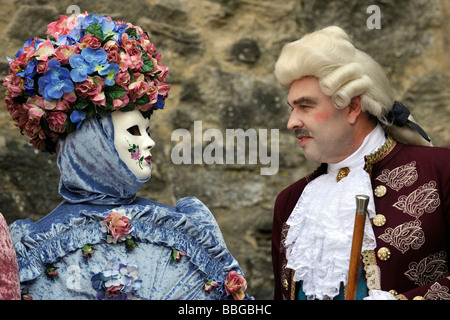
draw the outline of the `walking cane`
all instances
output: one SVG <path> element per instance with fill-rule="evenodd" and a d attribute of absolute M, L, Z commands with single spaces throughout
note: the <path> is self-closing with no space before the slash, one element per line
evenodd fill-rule
<path fill-rule="evenodd" d="M 364 232 L 365 222 L 367 211 L 369 197 L 365 195 L 356 195 L 356 201 L 357 207 L 355 217 L 354 229 L 350 259 L 347 288 L 346 286 L 345 300 L 355 300 L 358 280 L 361 255 L 362 244 Z"/>

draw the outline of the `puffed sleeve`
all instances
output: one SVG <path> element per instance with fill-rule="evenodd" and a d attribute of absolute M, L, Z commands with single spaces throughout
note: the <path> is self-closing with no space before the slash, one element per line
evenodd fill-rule
<path fill-rule="evenodd" d="M 9 232 L 7 224 L 2 214 L 0 212 L 0 299 L 5 300 L 19 300 L 21 296 L 20 293 L 20 287 L 18 265 L 15 251 Z"/>

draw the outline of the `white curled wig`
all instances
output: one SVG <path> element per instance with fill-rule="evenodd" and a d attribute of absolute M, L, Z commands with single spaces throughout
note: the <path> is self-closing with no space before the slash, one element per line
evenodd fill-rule
<path fill-rule="evenodd" d="M 318 78 L 320 87 L 323 93 L 330 96 L 336 108 L 341 109 L 347 106 L 355 96 L 361 96 L 361 103 L 362 111 L 374 116 L 383 127 L 398 141 L 409 144 L 428 144 L 408 126 L 401 127 L 392 126 L 392 121 L 388 120 L 388 114 L 393 109 L 394 97 L 390 82 L 384 69 L 372 58 L 367 54 L 355 48 L 351 42 L 346 32 L 337 26 L 331 26 L 306 35 L 299 40 L 286 44 L 283 48 L 275 66 L 275 77 L 283 86 L 289 86 L 294 81 L 309 76 Z"/>

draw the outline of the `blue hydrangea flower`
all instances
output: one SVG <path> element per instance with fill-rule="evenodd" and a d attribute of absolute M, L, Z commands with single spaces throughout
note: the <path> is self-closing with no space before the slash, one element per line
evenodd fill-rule
<path fill-rule="evenodd" d="M 80 16 L 78 19 L 78 21 L 81 25 L 83 29 L 85 29 L 90 25 L 96 22 L 100 23 L 104 20 L 106 16 L 101 16 L 97 14 L 91 14 L 84 16 Z"/>
<path fill-rule="evenodd" d="M 31 38 L 27 40 L 22 47 L 15 55 L 16 59 L 18 57 L 24 52 L 24 48 L 30 46 L 33 40 L 35 41 L 34 44 L 34 50 L 37 50 L 38 45 L 44 41 L 36 40 L 33 38 Z"/>
<path fill-rule="evenodd" d="M 125 25 L 118 26 L 116 22 L 112 20 L 106 19 L 104 19 L 101 23 L 103 35 L 105 40 L 108 36 L 109 37 L 117 42 L 120 42 L 120 39 L 122 35 L 125 31 L 128 26 L 124 24 Z"/>
<path fill-rule="evenodd" d="M 39 92 L 47 101 L 51 101 L 54 99 L 60 99 L 64 93 L 71 93 L 74 89 L 74 85 L 71 79 L 70 73 L 68 69 L 61 67 L 61 64 L 55 59 L 49 60 L 48 66 L 49 70 L 46 71 L 44 75 L 38 80 Z"/>
<path fill-rule="evenodd" d="M 107 60 L 108 57 L 106 51 L 102 49 L 98 49 L 86 48 L 82 50 L 81 54 L 86 61 L 91 64 L 91 68 L 95 71 L 99 72 L 99 73 L 108 68 L 109 64 Z"/>
<path fill-rule="evenodd" d="M 28 95 L 32 96 L 37 93 L 36 92 L 34 86 L 34 78 L 37 72 L 36 70 L 38 62 L 35 60 L 31 60 L 28 64 L 26 68 L 21 72 L 20 72 L 16 74 L 24 78 L 25 78 L 24 87 Z"/>
<path fill-rule="evenodd" d="M 141 286 L 141 280 L 137 280 L 139 276 L 137 267 L 133 265 L 125 265 L 118 262 L 116 258 L 112 260 L 108 261 L 105 266 L 103 273 L 96 273 L 91 279 L 92 286 L 97 292 L 97 298 L 101 300 L 105 299 L 112 300 L 122 300 L 131 299 L 133 295 Z"/>
<path fill-rule="evenodd" d="M 81 54 L 73 54 L 69 59 L 69 63 L 72 68 L 73 68 L 70 72 L 71 77 L 74 82 L 81 82 L 85 80 L 86 80 L 88 74 L 91 74 L 93 71 L 89 62 L 85 61 L 85 60 Z"/>
<path fill-rule="evenodd" d="M 78 22 L 80 23 L 80 27 L 84 30 L 92 24 L 94 23 L 98 23 L 101 25 L 103 34 L 103 40 L 108 37 L 112 37 L 109 39 L 113 39 L 117 42 L 120 43 L 121 36 L 125 31 L 128 27 L 128 26 L 124 24 L 119 26 L 116 22 L 110 19 L 106 16 L 101 16 L 97 14 L 90 14 L 83 17 L 78 17 Z"/>
<path fill-rule="evenodd" d="M 80 110 L 75 110 L 71 113 L 70 118 L 71 122 L 77 125 L 76 128 L 78 130 L 85 119 L 86 118 L 86 114 L 84 111 Z"/>
<path fill-rule="evenodd" d="M 163 95 L 158 94 L 158 98 L 156 103 L 154 104 L 153 109 L 163 109 L 165 104 L 165 101 L 163 99 Z"/>
<path fill-rule="evenodd" d="M 114 63 L 110 63 L 108 68 L 103 71 L 99 74 L 103 75 L 107 71 L 105 79 L 104 77 L 105 83 L 105 84 L 109 86 L 113 86 L 115 83 L 115 77 L 117 74 L 120 68 L 118 64 Z"/>
<path fill-rule="evenodd" d="M 67 45 L 71 46 L 77 44 L 75 43 L 79 42 L 82 37 L 84 33 L 81 27 L 82 26 L 78 26 L 74 28 L 67 34 L 65 35 L 59 35 L 56 42 L 59 45 Z"/>
<path fill-rule="evenodd" d="M 70 73 L 71 77 L 74 82 L 81 82 L 86 80 L 87 76 L 95 72 L 102 76 L 106 75 L 105 80 L 105 84 L 109 86 L 114 85 L 114 80 L 119 68 L 118 64 L 114 63 L 108 63 L 107 57 L 108 59 L 107 53 L 102 49 L 98 49 L 86 48 L 81 51 L 81 54 L 74 54 L 69 58 L 69 62 L 72 68 L 73 68 Z"/>

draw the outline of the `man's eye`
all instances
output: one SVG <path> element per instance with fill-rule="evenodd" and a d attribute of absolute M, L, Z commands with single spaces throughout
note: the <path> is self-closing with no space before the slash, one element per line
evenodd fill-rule
<path fill-rule="evenodd" d="M 135 136 L 139 136 L 141 135 L 139 127 L 136 125 L 134 126 L 133 126 L 127 129 L 127 130 L 131 135 Z"/>

